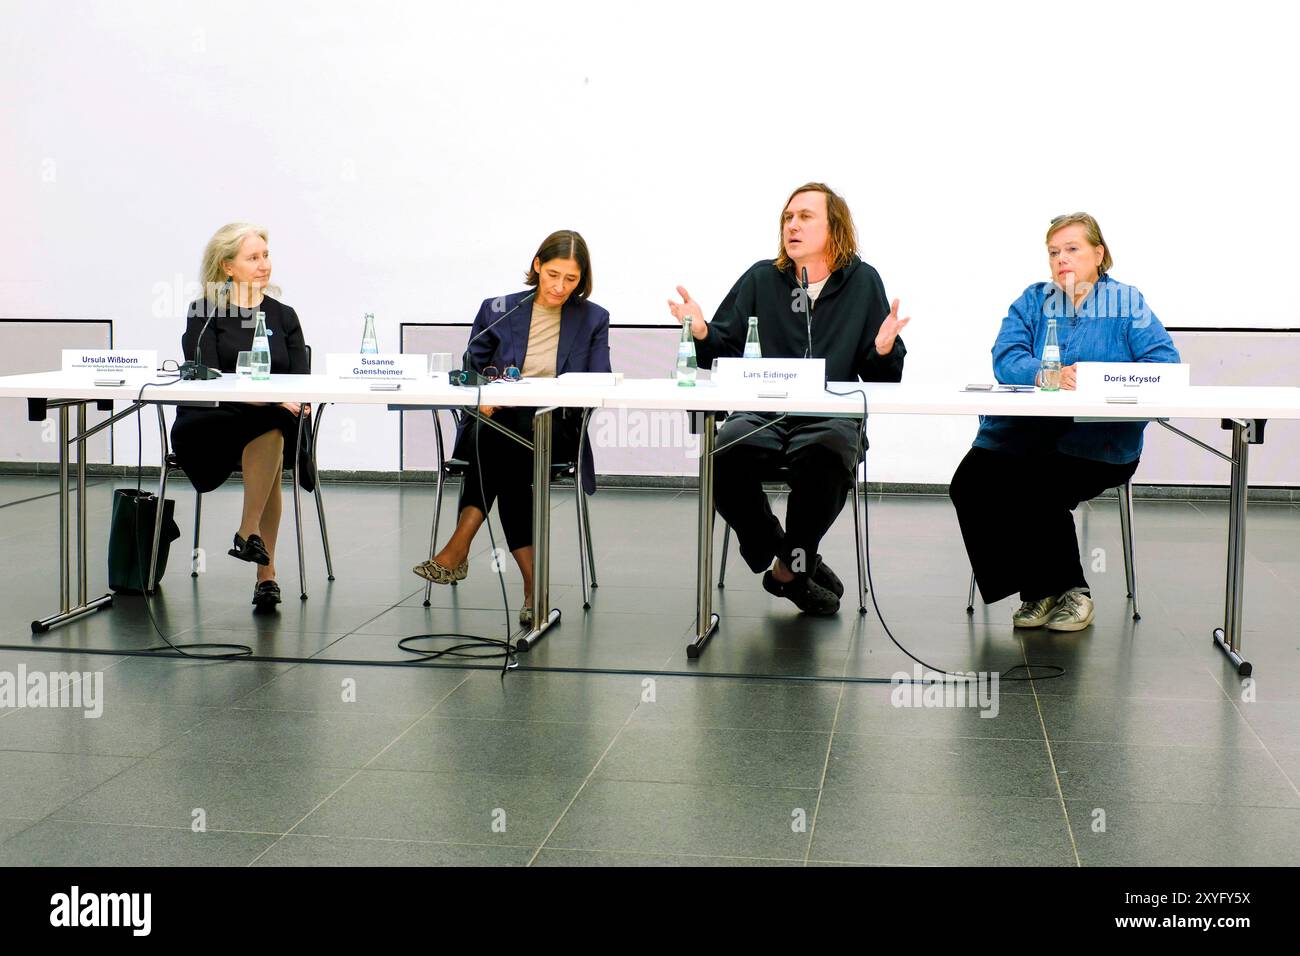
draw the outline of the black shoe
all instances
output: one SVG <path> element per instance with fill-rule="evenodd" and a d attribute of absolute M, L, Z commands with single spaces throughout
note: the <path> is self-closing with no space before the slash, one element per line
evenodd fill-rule
<path fill-rule="evenodd" d="M 267 580 L 256 583 L 252 603 L 257 611 L 267 611 L 282 603 L 280 588 L 274 580 Z"/>
<path fill-rule="evenodd" d="M 228 554 L 241 560 L 255 563 L 262 566 L 270 565 L 270 556 L 261 537 L 256 534 L 251 534 L 246 542 L 237 532 L 234 536 L 234 547 L 228 551 Z"/>
<path fill-rule="evenodd" d="M 839 598 L 832 592 L 817 583 L 808 574 L 797 574 L 792 582 L 778 582 L 770 570 L 764 573 L 762 581 L 764 589 L 775 596 L 788 598 L 802 611 L 811 615 L 828 616 L 839 612 Z"/>
<path fill-rule="evenodd" d="M 844 586 L 838 577 L 821 558 L 819 554 L 816 559 L 816 567 L 812 574 L 812 578 L 814 582 L 834 594 L 837 599 L 842 598 L 844 591 Z"/>

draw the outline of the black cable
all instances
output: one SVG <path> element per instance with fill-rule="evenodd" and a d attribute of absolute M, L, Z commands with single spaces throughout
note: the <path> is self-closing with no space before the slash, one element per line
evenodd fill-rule
<path fill-rule="evenodd" d="M 398 641 L 400 650 L 419 655 L 411 663 L 437 660 L 444 657 L 455 659 L 486 660 L 502 659 L 501 677 L 509 670 L 518 667 L 517 653 L 511 639 L 510 606 L 504 580 L 503 564 L 497 552 L 489 508 L 485 511 L 484 520 L 488 530 L 490 545 L 501 591 L 504 611 L 506 636 L 504 640 L 455 632 L 428 633 L 408 636 Z M 481 460 L 481 401 L 482 383 L 481 378 L 476 385 L 476 402 L 474 424 L 475 463 L 480 490 L 484 488 Z M 428 640 L 458 639 L 463 642 L 441 650 L 428 650 L 411 646 L 409 642 Z M 469 648 L 482 648 L 484 653 L 464 653 Z M 540 609 L 534 608 L 534 622 Z"/>
<path fill-rule="evenodd" d="M 867 584 L 874 609 L 887 636 L 906 656 L 934 673 L 963 678 L 969 682 L 970 672 L 950 672 L 925 662 L 910 651 L 895 638 L 884 617 L 878 603 L 871 571 L 869 522 L 869 495 L 864 487 L 863 492 L 863 529 L 867 539 L 864 547 Z M 999 680 L 1016 681 L 1032 681 L 1036 679 L 1051 679 L 1063 676 L 1066 670 L 1058 665 L 1023 663 L 1010 667 L 999 675 Z M 836 392 L 826 386 L 825 391 L 829 394 L 841 397 L 848 397 L 854 394 L 861 396 L 863 409 L 862 424 L 858 437 L 857 458 L 864 465 L 863 481 L 866 485 L 865 431 L 868 414 L 867 395 L 863 389 L 853 389 L 843 392 Z M 1037 678 L 1033 675 L 1032 668 L 1040 668 L 1057 671 Z M 1027 677 L 1013 677 L 1007 676 L 1021 669 L 1028 671 Z M 853 480 L 858 481 L 855 466 Z"/>
<path fill-rule="evenodd" d="M 142 583 L 141 594 L 149 620 L 155 631 L 166 645 L 143 649 L 143 653 L 148 654 L 160 652 L 169 648 L 183 658 L 226 660 L 252 656 L 253 650 L 249 645 L 220 643 L 202 643 L 174 644 L 160 628 L 153 614 L 147 584 L 148 568 L 144 561 L 140 543 L 139 500 L 142 493 L 142 424 L 143 394 L 148 387 L 166 387 L 185 380 L 178 377 L 167 383 L 147 382 L 142 384 L 136 400 L 137 440 L 137 476 L 136 503 L 133 532 L 138 569 Z M 230 648 L 230 653 L 212 654 L 189 654 L 187 649 L 215 649 Z M 160 513 L 156 521 L 165 516 L 165 499 L 159 499 L 156 506 Z M 160 462 L 160 468 L 166 470 L 167 464 L 165 459 Z"/>

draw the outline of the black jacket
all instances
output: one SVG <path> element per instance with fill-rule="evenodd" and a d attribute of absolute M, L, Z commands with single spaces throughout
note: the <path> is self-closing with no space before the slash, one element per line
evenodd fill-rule
<path fill-rule="evenodd" d="M 873 346 L 880 326 L 890 312 L 881 277 L 873 267 L 856 257 L 846 266 L 832 273 L 811 308 L 811 358 L 825 358 L 828 381 L 855 381 L 900 382 L 906 350 L 901 336 L 896 339 L 891 353 L 882 357 Z M 750 316 L 757 316 L 762 355 L 773 358 L 804 358 L 808 350 L 808 319 L 803 307 L 803 296 L 792 267 L 780 272 L 772 260 L 762 260 L 747 270 L 730 290 L 711 321 L 707 338 L 695 342 L 699 366 L 709 369 L 714 358 L 742 356 Z"/>

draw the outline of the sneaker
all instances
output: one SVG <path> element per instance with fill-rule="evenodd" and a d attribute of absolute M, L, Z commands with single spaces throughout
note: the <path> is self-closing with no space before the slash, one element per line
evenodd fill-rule
<path fill-rule="evenodd" d="M 1089 595 L 1079 591 L 1071 591 L 1064 593 L 1059 599 L 1055 610 L 1047 622 L 1047 628 L 1052 631 L 1080 631 L 1090 626 L 1094 618 L 1094 603 Z"/>
<path fill-rule="evenodd" d="M 1013 626 L 1021 628 L 1034 628 L 1043 626 L 1051 618 L 1053 611 L 1057 604 L 1057 599 L 1051 596 L 1035 601 L 1023 601 L 1013 616 Z"/>
<path fill-rule="evenodd" d="M 838 613 L 840 601 L 835 594 L 818 584 L 808 574 L 797 574 L 792 582 L 783 582 L 777 580 L 770 570 L 763 574 L 762 582 L 764 589 L 775 596 L 788 598 L 804 613 L 820 616 L 828 616 Z"/>
<path fill-rule="evenodd" d="M 834 594 L 837 599 L 842 598 L 844 591 L 844 586 L 833 570 L 823 561 L 819 555 L 816 559 L 816 567 L 812 574 L 812 578 L 814 582 Z"/>

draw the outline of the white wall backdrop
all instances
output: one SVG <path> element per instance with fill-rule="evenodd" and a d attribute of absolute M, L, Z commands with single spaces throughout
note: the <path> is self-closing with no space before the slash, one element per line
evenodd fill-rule
<path fill-rule="evenodd" d="M 275 277 L 319 352 L 355 349 L 363 310 L 376 312 L 382 345 L 395 348 L 400 321 L 468 320 L 481 298 L 517 288 L 535 244 L 553 228 L 578 228 L 593 247 L 595 298 L 621 322 L 669 321 L 664 301 L 680 281 L 710 310 L 745 266 L 775 253 L 779 207 L 793 185 L 819 178 L 847 196 L 860 229 L 862 250 L 908 313 L 909 381 L 987 380 L 991 340 L 1008 303 L 1046 271 L 1041 236 L 1051 215 L 1083 208 L 1098 216 L 1112 247 L 1115 277 L 1139 286 L 1166 325 L 1300 327 L 1294 283 L 1300 200 L 1296 181 L 1297 7 L 1279 3 L 754 3 L 469 3 L 70 2 L 41 4 L 0 0 L 0 314 L 27 317 L 114 318 L 116 344 L 178 353 L 185 298 L 206 239 L 223 222 L 246 218 L 269 226 Z M 872 424 L 872 480 L 946 481 L 974 431 L 973 420 L 879 420 Z M 327 467 L 397 468 L 398 419 L 380 410 L 346 409 L 329 420 L 321 458 Z M 134 429 L 117 429 L 117 461 L 134 461 Z M 351 416 L 359 437 L 345 442 L 339 428 Z"/>

